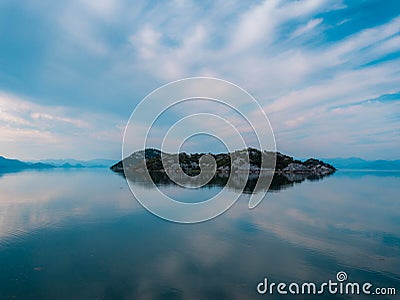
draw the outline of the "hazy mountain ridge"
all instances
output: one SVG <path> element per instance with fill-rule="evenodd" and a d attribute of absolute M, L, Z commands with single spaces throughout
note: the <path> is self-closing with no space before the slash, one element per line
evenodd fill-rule
<path fill-rule="evenodd" d="M 43 159 L 43 160 L 36 161 L 39 162 L 54 165 L 54 166 L 59 167 L 70 167 L 83 168 L 81 167 L 90 168 L 98 168 L 107 167 L 114 162 L 114 160 L 104 159 L 79 160 L 75 159 Z"/>
<path fill-rule="evenodd" d="M 114 161 L 105 159 L 95 159 L 86 161 L 82 161 L 73 159 L 50 159 L 28 162 L 22 161 L 17 159 L 13 159 L 7 158 L 0 156 L 0 171 L 8 171 L 30 169 L 40 169 L 63 168 L 105 168 L 109 166 Z"/>
<path fill-rule="evenodd" d="M 54 166 L 49 164 L 41 163 L 43 162 L 33 163 L 25 162 L 15 159 L 10 159 L 0 156 L 0 171 L 3 170 L 12 170 L 33 169 L 43 169 L 54 168 Z"/>
<path fill-rule="evenodd" d="M 349 169 L 380 170 L 400 170 L 400 160 L 365 160 L 361 158 L 355 157 L 348 158 L 325 158 L 324 160 L 334 165 L 339 169 Z"/>

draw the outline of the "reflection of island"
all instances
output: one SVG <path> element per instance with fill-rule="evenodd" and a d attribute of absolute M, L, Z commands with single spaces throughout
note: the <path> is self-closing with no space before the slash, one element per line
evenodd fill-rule
<path fill-rule="evenodd" d="M 304 161 L 296 160 L 292 157 L 279 153 L 261 151 L 250 148 L 232 153 L 210 154 L 215 160 L 215 174 L 211 177 L 209 172 L 201 172 L 201 169 L 212 170 L 210 162 L 202 162 L 200 158 L 206 154 L 189 154 L 185 153 L 173 154 L 167 154 L 155 149 L 148 149 L 136 152 L 114 165 L 110 169 L 123 175 L 133 182 L 151 186 L 155 183 L 157 185 L 174 184 L 167 173 L 175 172 L 178 168 L 184 171 L 181 175 L 174 175 L 183 180 L 186 175 L 190 175 L 190 184 L 196 184 L 210 177 L 206 186 L 222 186 L 249 193 L 253 193 L 267 190 L 271 177 L 273 177 L 269 190 L 279 190 L 305 180 L 316 181 L 337 171 L 333 166 L 316 159 L 309 159 Z M 243 154 L 248 155 L 248 160 L 242 159 Z M 169 162 L 164 168 L 163 160 Z M 259 180 L 267 184 L 257 184 Z M 174 155 L 180 162 L 173 160 Z M 259 176 L 261 170 L 265 171 Z"/>
<path fill-rule="evenodd" d="M 234 174 L 228 182 L 229 174 L 223 173 L 216 173 L 212 179 L 207 183 L 207 187 L 218 186 L 222 187 L 226 186 L 231 189 L 241 192 L 248 193 L 254 193 L 266 191 L 267 186 L 260 185 L 256 185 L 259 178 L 258 174 L 249 174 L 245 185 L 245 189 L 241 189 L 243 180 L 246 180 L 245 174 Z M 313 181 L 320 180 L 328 175 L 300 174 L 291 174 L 283 173 L 281 174 L 275 173 L 268 190 L 277 191 L 291 187 L 296 183 L 302 182 L 306 180 Z M 150 177 L 143 173 L 129 173 L 127 177 L 130 181 L 150 188 L 153 187 L 153 183 L 158 186 L 173 185 L 175 184 L 168 176 L 165 172 L 149 172 Z M 118 174 L 125 175 L 124 173 L 120 173 Z"/>

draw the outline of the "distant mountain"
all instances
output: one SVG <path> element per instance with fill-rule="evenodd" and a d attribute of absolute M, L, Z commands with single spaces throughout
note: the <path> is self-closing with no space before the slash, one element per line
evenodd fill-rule
<path fill-rule="evenodd" d="M 14 159 L 10 159 L 0 156 L 0 172 L 3 171 L 15 170 L 32 169 L 43 169 L 54 168 L 54 166 L 52 165 L 39 162 L 40 163 L 34 163 L 24 162 Z"/>
<path fill-rule="evenodd" d="M 400 160 L 376 160 L 370 161 L 355 157 L 349 158 L 329 158 L 323 159 L 326 161 L 334 165 L 339 169 L 360 169 L 381 170 L 400 170 Z"/>
<path fill-rule="evenodd" d="M 44 159 L 46 160 L 42 160 L 36 161 L 42 163 L 54 165 L 54 166 L 64 168 L 101 168 L 108 167 L 114 162 L 113 160 L 103 159 L 94 159 L 86 161 L 73 159 Z"/>
<path fill-rule="evenodd" d="M 104 159 L 95 159 L 86 161 L 82 161 L 73 159 L 50 159 L 37 161 L 27 162 L 22 161 L 15 159 L 11 159 L 0 156 L 0 172 L 18 171 L 26 169 L 39 169 L 62 168 L 107 168 L 115 161 Z"/>

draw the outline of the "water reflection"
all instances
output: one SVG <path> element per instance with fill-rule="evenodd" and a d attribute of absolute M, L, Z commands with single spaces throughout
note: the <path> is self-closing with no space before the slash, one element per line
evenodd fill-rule
<path fill-rule="evenodd" d="M 296 173 L 271 173 L 260 178 L 257 174 L 244 174 L 242 173 L 234 174 L 230 177 L 230 173 L 216 173 L 204 187 L 224 187 L 226 186 L 234 191 L 246 193 L 254 193 L 263 192 L 268 190 L 275 191 L 279 191 L 294 186 L 294 184 L 306 181 L 318 181 L 323 179 L 332 175 L 332 174 L 325 175 Z M 153 183 L 158 186 L 173 185 L 177 185 L 163 172 L 141 172 L 143 173 L 133 172 L 125 176 L 133 183 L 139 184 L 149 188 L 153 188 Z M 267 184 L 261 184 L 257 185 L 258 180 Z M 270 177 L 273 177 L 270 185 L 268 185 Z M 200 178 L 197 181 L 201 182 L 204 180 Z M 122 173 L 116 173 L 122 176 L 125 175 Z M 183 181 L 184 177 L 179 180 Z M 196 179 L 194 182 L 197 183 Z"/>
<path fill-rule="evenodd" d="M 62 222 L 69 221 L 75 218 L 88 222 L 94 222 L 100 218 L 106 217 L 110 211 L 124 214 L 138 208 L 130 193 L 125 181 L 112 176 L 105 170 L 34 170 L 3 173 L 0 177 L 0 247 L 7 241 L 14 238 L 21 238 L 26 234 L 44 227 L 59 227 Z M 109 189 L 114 190 L 111 194 Z"/>
<path fill-rule="evenodd" d="M 333 279 L 338 270 L 345 270 L 353 281 L 370 281 L 376 285 L 400 287 L 400 203 L 398 193 L 400 179 L 398 175 L 377 176 L 373 173 L 358 174 L 341 172 L 318 182 L 307 179 L 291 188 L 272 193 L 254 210 L 247 210 L 248 194 L 242 194 L 238 202 L 224 214 L 213 220 L 201 224 L 183 225 L 167 222 L 155 217 L 143 209 L 132 197 L 124 178 L 106 170 L 49 171 L 36 172 L 31 171 L 5 175 L 0 178 L 0 274 L 0 298 L 51 299 L 123 298 L 128 299 L 256 299 L 255 285 L 265 276 L 275 281 L 322 281 Z M 222 188 L 219 184 L 189 191 L 167 183 L 162 187 L 184 196 L 199 199 L 207 192 L 217 192 Z M 139 184 L 138 188 L 147 189 L 149 198 L 154 196 L 153 191 Z M 324 299 L 342 299 L 339 297 L 325 295 Z M 396 297 L 382 296 L 381 299 L 396 299 Z M 295 299 L 310 299 L 300 296 Z M 272 295 L 269 299 L 280 299 Z"/>

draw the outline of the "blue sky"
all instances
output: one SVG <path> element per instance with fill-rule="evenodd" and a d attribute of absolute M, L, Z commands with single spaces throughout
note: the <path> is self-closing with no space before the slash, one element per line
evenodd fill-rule
<path fill-rule="evenodd" d="M 400 5 L 398 1 L 327 1 L 321 0 L 289 1 L 114 1 L 110 0 L 88 1 L 24 1 L 2 0 L 0 6 L 0 155 L 25 159 L 58 158 L 70 157 L 84 159 L 99 157 L 120 159 L 122 135 L 125 125 L 135 105 L 154 89 L 171 81 L 194 76 L 211 76 L 228 80 L 244 88 L 260 102 L 270 119 L 275 135 L 278 150 L 299 157 L 344 157 L 357 156 L 368 159 L 400 159 Z"/>

